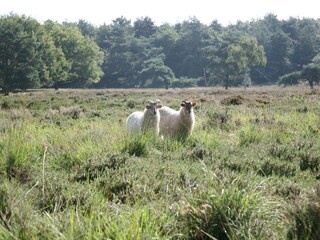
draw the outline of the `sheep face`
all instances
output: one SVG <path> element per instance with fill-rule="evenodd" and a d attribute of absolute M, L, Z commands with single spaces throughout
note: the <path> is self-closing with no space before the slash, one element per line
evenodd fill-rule
<path fill-rule="evenodd" d="M 141 111 L 137 111 L 130 114 L 126 121 L 127 129 L 130 135 L 135 134 L 139 134 L 149 132 L 154 132 L 157 136 L 159 133 L 159 128 L 160 116 L 158 108 L 161 108 L 160 100 L 150 101 L 152 100 L 147 100 L 146 102 L 145 100 L 146 106 L 146 107 L 143 112 Z"/>
<path fill-rule="evenodd" d="M 182 101 L 181 105 L 186 113 L 191 114 L 192 108 L 192 107 L 196 106 L 196 102 L 186 101 Z"/>
<path fill-rule="evenodd" d="M 158 108 L 160 108 L 163 106 L 160 104 L 160 100 L 154 100 L 156 101 L 149 100 L 147 101 L 146 102 L 146 107 L 144 111 L 144 116 L 142 122 L 142 132 L 146 133 L 147 132 L 152 131 L 150 132 L 155 131 L 155 134 L 158 135 L 159 133 L 159 128 L 160 116 Z"/>
<path fill-rule="evenodd" d="M 146 108 L 148 111 L 154 115 L 157 115 L 158 112 L 157 109 L 162 107 L 162 105 L 158 104 L 156 105 L 147 105 Z"/>
<path fill-rule="evenodd" d="M 152 101 L 150 100 L 146 101 L 147 105 L 146 104 L 146 108 L 150 115 L 151 114 L 156 115 L 160 113 L 157 110 L 157 109 L 162 107 L 161 103 L 160 105 L 160 100 L 156 99 L 158 100 Z"/>

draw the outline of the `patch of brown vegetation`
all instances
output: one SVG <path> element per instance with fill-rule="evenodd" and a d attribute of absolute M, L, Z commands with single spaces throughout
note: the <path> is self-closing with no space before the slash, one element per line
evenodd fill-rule
<path fill-rule="evenodd" d="M 226 105 L 239 105 L 243 104 L 244 98 L 242 96 L 238 95 L 237 96 L 233 96 L 227 97 L 221 100 L 221 104 Z"/>

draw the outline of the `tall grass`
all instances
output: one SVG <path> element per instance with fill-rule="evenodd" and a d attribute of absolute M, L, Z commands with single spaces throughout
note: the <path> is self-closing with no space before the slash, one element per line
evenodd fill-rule
<path fill-rule="evenodd" d="M 187 234 L 192 239 L 276 239 L 281 238 L 281 234 L 285 233 L 285 226 L 278 223 L 285 221 L 285 211 L 284 202 L 277 198 L 268 196 L 263 193 L 263 183 L 253 187 L 250 183 L 243 182 L 238 183 L 239 180 L 236 179 L 232 181 L 232 185 L 223 186 L 223 183 L 219 182 L 210 187 L 206 193 L 202 193 L 201 195 L 182 202 L 181 207 L 181 221 L 186 224 Z"/>
<path fill-rule="evenodd" d="M 0 96 L 0 239 L 319 239 L 319 209 L 320 129 L 318 92 L 309 93 L 307 89 L 283 89 L 270 87 L 249 90 L 233 89 L 226 91 L 221 89 L 145 90 L 46 90 Z M 163 104 L 177 108 L 180 101 L 187 99 L 199 102 L 195 110 L 196 124 L 192 135 L 182 140 L 156 137 L 146 134 L 130 137 L 125 132 L 125 119 L 132 111 L 144 109 L 142 100 L 160 98 Z"/>

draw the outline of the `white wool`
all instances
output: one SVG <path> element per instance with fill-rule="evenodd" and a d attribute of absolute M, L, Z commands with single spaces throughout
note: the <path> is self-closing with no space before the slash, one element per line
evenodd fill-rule
<path fill-rule="evenodd" d="M 137 134 L 145 133 L 147 131 L 153 132 L 157 137 L 159 134 L 159 128 L 160 116 L 158 108 L 162 107 L 159 104 L 160 100 L 156 100 L 154 101 L 147 101 L 148 103 L 145 108 L 143 112 L 141 111 L 136 111 L 129 115 L 126 121 L 127 130 L 130 135 Z"/>
<path fill-rule="evenodd" d="M 193 107 L 191 107 L 190 114 L 185 107 L 181 107 L 179 111 L 177 111 L 169 107 L 163 106 L 159 111 L 161 116 L 160 121 L 160 135 L 175 137 L 183 137 L 187 136 L 191 134 L 195 124 L 195 116 L 193 111 Z"/>

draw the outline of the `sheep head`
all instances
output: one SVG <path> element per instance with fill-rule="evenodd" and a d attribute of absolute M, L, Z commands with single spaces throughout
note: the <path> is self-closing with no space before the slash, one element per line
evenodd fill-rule
<path fill-rule="evenodd" d="M 192 106 L 193 107 L 197 105 L 196 102 L 186 101 L 182 101 L 181 106 L 182 107 L 184 108 L 186 112 L 190 114 L 192 110 Z"/>
<path fill-rule="evenodd" d="M 161 101 L 158 99 L 154 100 L 147 100 L 145 101 L 146 105 L 146 109 L 149 111 L 151 111 L 155 116 L 157 113 L 157 108 L 161 108 L 162 106 Z"/>

